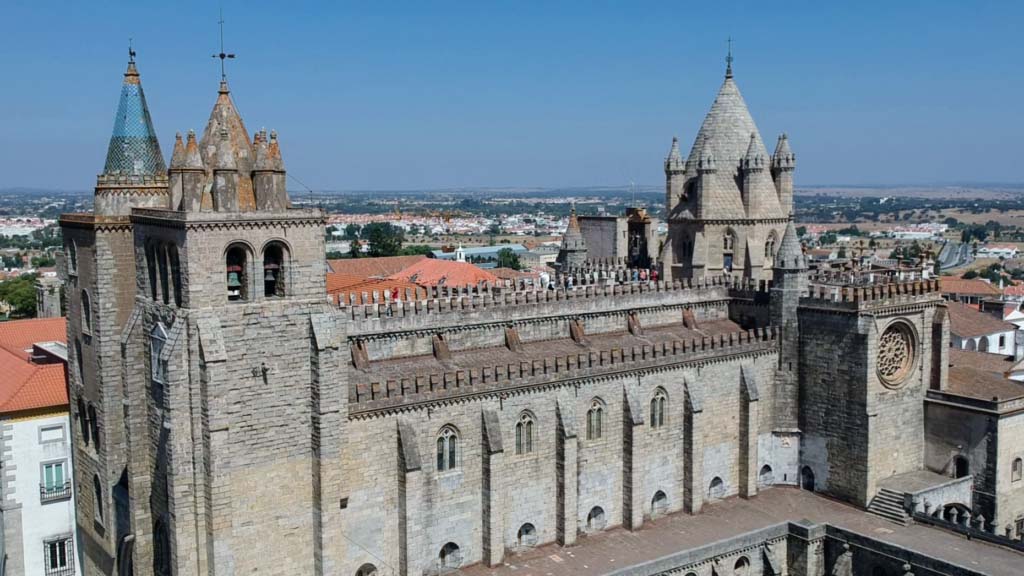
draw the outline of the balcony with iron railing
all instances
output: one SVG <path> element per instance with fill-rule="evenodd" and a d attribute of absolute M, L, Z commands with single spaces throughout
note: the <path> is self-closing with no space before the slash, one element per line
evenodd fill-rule
<path fill-rule="evenodd" d="M 71 481 L 67 481 L 62 484 L 58 484 L 50 486 L 43 484 L 40 485 L 40 500 L 43 503 L 67 499 L 71 497 L 72 493 Z"/>

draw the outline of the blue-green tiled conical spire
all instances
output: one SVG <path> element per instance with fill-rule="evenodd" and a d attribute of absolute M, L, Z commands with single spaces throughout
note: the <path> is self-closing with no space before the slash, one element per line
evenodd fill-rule
<path fill-rule="evenodd" d="M 154 130 L 138 73 L 134 61 L 130 61 L 124 76 L 120 100 L 109 145 L 104 171 L 105 175 L 132 175 L 137 176 L 166 175 L 166 168 Z"/>

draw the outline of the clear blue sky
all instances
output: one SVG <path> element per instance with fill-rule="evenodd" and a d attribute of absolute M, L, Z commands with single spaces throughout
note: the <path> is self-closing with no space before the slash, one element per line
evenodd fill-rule
<path fill-rule="evenodd" d="M 401 189 L 491 186 L 576 186 L 662 183 L 662 160 L 675 134 L 687 150 L 722 80 L 727 36 L 734 37 L 736 78 L 767 143 L 786 130 L 798 157 L 797 185 L 1024 181 L 1024 34 L 1024 2 L 912 1 L 809 2 L 481 1 L 449 2 L 248 2 L 224 0 L 227 48 L 239 55 L 228 67 L 234 97 L 250 130 L 277 128 L 288 172 L 316 189 Z M 143 84 L 166 157 L 176 132 L 203 128 L 216 95 L 217 2 L 48 2 L 7 0 L 0 10 L 0 68 L 6 81 L 0 93 L 0 185 L 90 190 L 103 163 L 125 63 L 128 37 L 134 38 Z"/>

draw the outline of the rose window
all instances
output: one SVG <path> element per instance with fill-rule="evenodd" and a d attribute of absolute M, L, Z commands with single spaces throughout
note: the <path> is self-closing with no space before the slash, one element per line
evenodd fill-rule
<path fill-rule="evenodd" d="M 878 349 L 877 372 L 883 383 L 890 386 L 899 385 L 906 379 L 912 369 L 914 357 L 914 337 L 909 327 L 901 322 L 889 326 L 884 332 L 879 341 Z"/>

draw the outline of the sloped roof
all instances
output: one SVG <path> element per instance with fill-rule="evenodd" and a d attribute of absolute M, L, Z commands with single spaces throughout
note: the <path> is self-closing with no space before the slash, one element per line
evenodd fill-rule
<path fill-rule="evenodd" d="M 51 364 L 35 364 L 30 361 L 30 351 L 33 343 L 47 341 L 66 341 L 65 318 L 49 318 L 24 320 L 0 323 L 0 375 L 0 413 L 9 413 L 51 407 L 66 407 L 68 403 L 65 375 L 65 366 L 63 362 Z"/>
<path fill-rule="evenodd" d="M 0 348 L 27 362 L 31 354 L 32 345 L 38 342 L 56 341 L 61 342 L 66 342 L 66 319 L 62 317 L 56 318 L 41 318 L 0 322 Z"/>
<path fill-rule="evenodd" d="M 212 171 L 217 162 L 217 153 L 220 146 L 221 131 L 225 128 L 227 135 L 227 145 L 233 155 L 239 174 L 247 176 L 238 178 L 239 210 L 254 210 L 256 206 L 252 179 L 248 177 L 254 166 L 254 153 L 248 132 L 240 115 L 231 97 L 227 82 L 221 81 L 217 99 L 199 143 L 199 150 L 207 170 L 208 177 L 212 177 Z"/>
<path fill-rule="evenodd" d="M 696 137 L 687 160 L 686 167 L 687 172 L 695 170 L 701 154 L 708 151 L 712 153 L 720 169 L 727 168 L 734 173 L 740 162 L 752 145 L 750 141 L 753 134 L 755 142 L 753 145 L 756 152 L 766 159 L 769 155 L 755 123 L 733 78 L 727 77 L 723 83 Z"/>
<path fill-rule="evenodd" d="M 940 289 L 941 293 L 990 296 L 998 296 L 1000 293 L 999 288 L 984 280 L 978 279 L 965 279 L 958 277 L 939 277 Z"/>
<path fill-rule="evenodd" d="M 408 281 L 392 279 L 366 279 L 358 283 L 346 286 L 342 289 L 330 293 L 332 300 L 340 304 L 368 304 L 373 302 L 372 293 L 377 292 L 382 298 L 384 293 L 393 294 L 397 291 L 398 299 L 404 300 L 406 296 L 406 290 L 413 290 L 417 298 L 424 297 L 424 291 L 422 287 Z M 366 293 L 367 297 L 364 301 L 362 293 Z"/>
<path fill-rule="evenodd" d="M 959 302 L 948 302 L 947 306 L 950 319 L 950 329 L 951 333 L 963 338 L 968 338 L 1016 330 L 1018 326 L 1002 320 L 990 314 L 982 312 Z"/>
<path fill-rule="evenodd" d="M 424 259 L 388 277 L 394 280 L 404 280 L 424 287 L 441 285 L 450 287 L 463 286 L 475 286 L 482 282 L 497 283 L 498 277 L 480 268 L 469 263 L 436 259 Z"/>
<path fill-rule="evenodd" d="M 328 260 L 329 267 L 335 273 L 351 276 L 357 276 L 363 278 L 384 278 L 392 275 L 428 257 L 424 255 L 407 256 L 337 259 Z"/>
<path fill-rule="evenodd" d="M 1024 397 L 1024 384 L 1006 378 L 1007 374 L 1013 370 L 1013 358 L 987 353 L 951 349 L 949 357 L 950 365 L 947 392 L 961 396 L 989 401 L 997 400 L 1004 401 Z"/>

